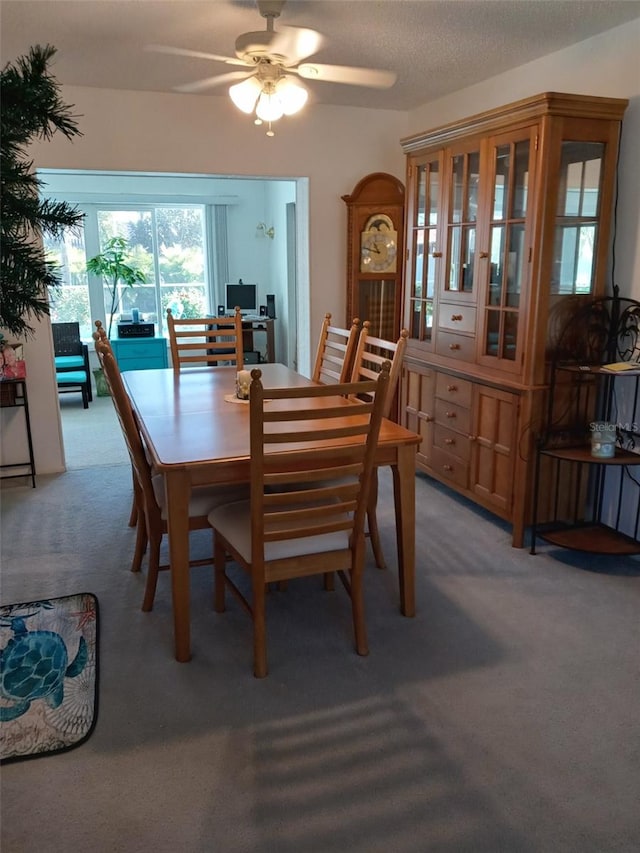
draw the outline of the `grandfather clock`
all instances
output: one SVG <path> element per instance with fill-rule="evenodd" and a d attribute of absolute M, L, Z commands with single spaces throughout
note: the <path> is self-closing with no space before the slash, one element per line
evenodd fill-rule
<path fill-rule="evenodd" d="M 354 317 L 370 322 L 370 334 L 388 340 L 398 340 L 401 326 L 402 282 L 404 263 L 404 184 L 390 174 L 378 172 L 368 175 L 360 180 L 351 194 L 342 196 L 348 209 L 347 295 L 345 324 L 349 325 Z"/>

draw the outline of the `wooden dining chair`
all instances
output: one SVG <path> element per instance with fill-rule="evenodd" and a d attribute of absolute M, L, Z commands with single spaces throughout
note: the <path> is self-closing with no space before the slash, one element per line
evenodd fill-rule
<path fill-rule="evenodd" d="M 138 518 L 138 504 L 140 500 L 138 493 L 138 488 L 135 473 L 132 467 L 133 496 L 129 519 L 128 526 L 132 527 L 136 527 Z M 92 335 L 94 342 L 101 339 L 113 354 L 115 358 L 108 336 L 100 320 L 96 320 L 94 324 L 96 328 Z M 96 353 L 100 366 L 103 367 L 101 353 L 96 348 Z"/>
<path fill-rule="evenodd" d="M 240 309 L 236 308 L 233 317 L 226 316 L 177 319 L 173 317 L 171 309 L 167 309 L 167 323 L 173 369 L 178 373 L 182 367 L 203 365 L 212 366 L 219 366 L 223 364 L 235 364 L 238 370 L 243 369 L 243 345 L 242 322 Z"/>
<path fill-rule="evenodd" d="M 326 312 L 322 325 L 312 377 L 313 381 L 325 384 L 349 381 L 353 363 L 353 358 L 360 330 L 360 320 L 356 318 L 352 321 L 351 329 L 345 329 L 331 325 L 332 314 Z"/>
<path fill-rule="evenodd" d="M 397 341 L 388 341 L 369 334 L 370 323 L 366 320 L 358 340 L 351 377 L 351 382 L 369 381 L 378 377 L 383 362 L 390 361 L 391 365 L 388 386 L 383 413 L 383 417 L 389 417 L 396 393 L 408 339 L 408 331 L 403 328 Z M 376 512 L 378 489 L 377 467 L 373 474 L 367 516 L 367 528 L 377 566 L 381 568 L 387 568 L 381 544 Z M 359 391 L 357 396 L 361 399 L 367 397 L 366 392 Z"/>
<path fill-rule="evenodd" d="M 311 575 L 337 572 L 350 597 L 356 649 L 361 656 L 368 653 L 363 598 L 364 522 L 390 364 L 385 365 L 377 382 L 367 383 L 374 400 L 357 407 L 344 399 L 357 390 L 352 383 L 291 388 L 263 388 L 260 369 L 253 369 L 249 403 L 251 467 L 250 500 L 218 507 L 208 515 L 214 531 L 215 580 L 215 611 L 224 612 L 227 586 L 253 617 L 254 675 L 263 678 L 267 673 L 265 594 L 267 584 Z M 250 603 L 227 574 L 227 554 L 250 575 L 252 592 Z"/>
<path fill-rule="evenodd" d="M 149 549 L 148 570 L 142 607 L 142 611 L 150 611 L 153 606 L 159 571 L 170 567 L 160 564 L 160 550 L 162 538 L 167 532 L 167 511 L 164 486 L 164 477 L 160 474 L 153 475 L 144 447 L 137 421 L 109 341 L 97 336 L 96 351 L 105 374 L 115 409 L 129 453 L 134 477 L 137 512 L 137 536 L 131 571 L 139 571 L 148 545 Z M 207 514 L 218 505 L 246 497 L 248 490 L 245 486 L 194 487 L 189 504 L 189 530 L 203 529 L 208 526 Z M 191 566 L 209 565 L 213 564 L 213 557 L 190 561 Z"/>

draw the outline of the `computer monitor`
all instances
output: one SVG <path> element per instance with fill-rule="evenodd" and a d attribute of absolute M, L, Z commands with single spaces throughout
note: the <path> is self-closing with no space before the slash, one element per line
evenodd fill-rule
<path fill-rule="evenodd" d="M 233 312 L 236 306 L 239 307 L 243 315 L 258 315 L 257 290 L 257 284 L 233 283 L 227 283 L 225 286 L 225 304 L 227 312 Z"/>

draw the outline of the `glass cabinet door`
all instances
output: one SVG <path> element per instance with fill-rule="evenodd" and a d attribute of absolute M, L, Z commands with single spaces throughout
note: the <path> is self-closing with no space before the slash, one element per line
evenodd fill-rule
<path fill-rule="evenodd" d="M 434 158 L 416 163 L 409 211 L 410 219 L 408 231 L 410 242 L 410 265 L 407 271 L 408 279 L 406 286 L 406 308 L 405 323 L 412 339 L 424 342 L 431 342 L 433 330 L 434 302 L 440 259 L 442 253 L 438 245 L 438 237 L 441 169 L 439 155 Z"/>
<path fill-rule="evenodd" d="M 474 281 L 480 173 L 480 150 L 474 150 L 469 152 L 453 154 L 448 161 L 449 194 L 446 232 L 447 236 L 446 274 L 444 282 L 445 295 L 464 294 L 469 297 L 474 291 Z"/>
<path fill-rule="evenodd" d="M 527 213 L 530 191 L 532 144 L 530 136 L 524 138 L 494 140 L 490 148 L 491 185 L 488 238 L 488 250 L 486 276 L 488 280 L 485 292 L 482 355 L 515 362 L 518 350 L 518 329 L 523 287 L 527 273 L 528 250 L 526 243 Z"/>
<path fill-rule="evenodd" d="M 600 211 L 602 167 L 606 144 L 600 142 L 564 141 L 562 145 L 553 257 L 550 290 L 551 294 L 593 294 L 596 252 Z"/>

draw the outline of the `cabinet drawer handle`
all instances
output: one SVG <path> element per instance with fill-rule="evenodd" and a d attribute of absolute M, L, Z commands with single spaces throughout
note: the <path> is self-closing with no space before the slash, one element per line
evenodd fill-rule
<path fill-rule="evenodd" d="M 434 416 L 429 415 L 425 415 L 427 416 L 424 416 L 424 421 L 428 423 L 433 422 L 434 420 Z"/>
<path fill-rule="evenodd" d="M 448 471 L 449 472 L 453 471 L 453 467 L 450 465 L 446 464 L 442 466 L 444 471 Z"/>
<path fill-rule="evenodd" d="M 481 251 L 480 253 L 479 251 L 479 257 L 483 259 L 485 259 L 489 257 L 489 253 L 485 251 Z"/>
<path fill-rule="evenodd" d="M 445 414 L 446 417 L 450 419 L 455 419 L 456 417 L 456 412 L 448 411 L 446 411 Z"/>
<path fill-rule="evenodd" d="M 455 444 L 455 440 L 450 438 L 447 439 L 446 438 L 444 443 L 448 445 L 453 445 Z"/>
<path fill-rule="evenodd" d="M 432 257 L 437 258 L 443 257 L 442 256 L 443 253 L 438 251 L 437 251 L 433 251 L 432 253 Z"/>
<path fill-rule="evenodd" d="M 456 385 L 448 385 L 447 387 L 447 391 L 450 392 L 457 392 L 458 389 Z"/>
<path fill-rule="evenodd" d="M 463 319 L 463 315 L 461 314 L 454 314 L 452 315 L 451 316 L 451 321 L 462 321 Z"/>
<path fill-rule="evenodd" d="M 449 349 L 452 350 L 459 350 L 460 348 L 460 344 L 456 343 L 453 343 L 449 344 Z"/>

